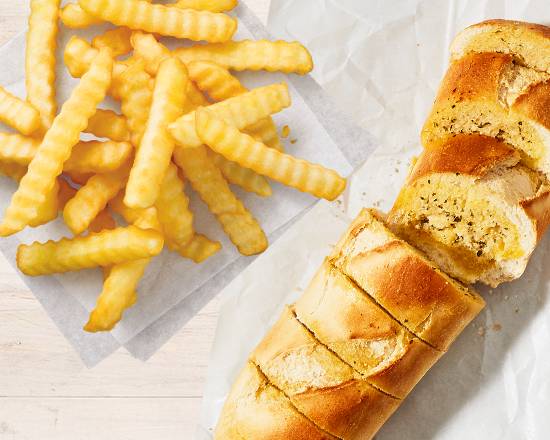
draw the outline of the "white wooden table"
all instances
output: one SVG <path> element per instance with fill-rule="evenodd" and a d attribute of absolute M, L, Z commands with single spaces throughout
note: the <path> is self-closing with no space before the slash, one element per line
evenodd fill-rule
<path fill-rule="evenodd" d="M 147 363 L 138 362 L 122 349 L 94 369 L 89 370 L 84 367 L 71 347 L 47 316 L 32 294 L 25 287 L 4 257 L 0 255 L 0 440 L 49 440 L 54 439 L 93 440 L 154 440 L 189 439 L 193 436 L 199 412 L 209 353 L 215 328 L 219 303 L 216 299 L 209 304 Z M 0 0 L 0 44 L 4 43 L 25 27 L 28 11 L 19 1 Z M 265 23 L 270 0 L 246 0 L 248 4 Z"/>

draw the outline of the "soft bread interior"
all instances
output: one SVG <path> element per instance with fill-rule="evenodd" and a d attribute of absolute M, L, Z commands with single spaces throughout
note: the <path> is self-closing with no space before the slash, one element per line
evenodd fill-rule
<path fill-rule="evenodd" d="M 453 173 L 433 173 L 423 176 L 408 184 L 403 188 L 390 214 L 389 221 L 397 231 L 420 248 L 447 272 L 465 282 L 482 281 L 491 285 L 519 277 L 525 268 L 529 256 L 536 244 L 536 231 L 531 221 L 519 203 L 536 195 L 542 182 L 536 174 L 525 167 L 519 165 L 511 168 L 504 166 L 497 167 L 482 177 Z"/>
<path fill-rule="evenodd" d="M 495 20 L 468 27 L 457 35 L 451 45 L 451 59 L 456 60 L 471 52 L 494 52 L 512 54 L 524 65 L 538 70 L 550 73 L 550 29 L 540 25 L 533 25 L 502 20 Z"/>

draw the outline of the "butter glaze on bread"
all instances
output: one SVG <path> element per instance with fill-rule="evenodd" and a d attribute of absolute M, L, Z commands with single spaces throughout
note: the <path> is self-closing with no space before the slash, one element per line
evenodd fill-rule
<path fill-rule="evenodd" d="M 524 271 L 531 255 L 548 224 L 548 213 L 550 209 L 550 191 L 540 176 L 518 163 L 520 157 L 512 147 L 493 138 L 479 135 L 456 135 L 439 141 L 424 151 L 415 164 L 388 217 L 388 222 L 394 230 L 422 250 L 444 270 L 451 275 L 467 283 L 481 282 L 494 286 L 520 277 Z"/>
<path fill-rule="evenodd" d="M 336 438 L 320 430 L 310 421 L 297 411 L 288 398 L 281 392 L 272 386 L 256 366 L 248 362 L 238 376 L 226 401 L 214 435 L 215 440 L 250 440 L 254 439 L 275 440 L 336 440 Z"/>
<path fill-rule="evenodd" d="M 490 52 L 510 54 L 523 65 L 544 72 L 550 73 L 550 28 L 543 25 L 517 21 L 496 19 L 481 22 L 468 27 L 458 34 L 453 41 L 450 48 L 451 59 L 455 60 L 473 52 L 477 53 Z"/>
<path fill-rule="evenodd" d="M 314 336 L 372 384 L 390 395 L 403 399 L 443 353 L 421 341 L 390 316 L 348 278 L 326 260 L 304 293 L 295 305 L 296 316 L 314 335 Z"/>
<path fill-rule="evenodd" d="M 372 387 L 368 382 L 323 345 L 298 321 L 290 308 L 286 308 L 280 318 L 268 333 L 252 354 L 251 359 L 274 385 L 285 393 L 298 410 L 322 429 L 339 438 L 348 439 L 370 439 L 400 404 L 400 400 L 391 397 Z"/>
<path fill-rule="evenodd" d="M 424 255 L 392 233 L 374 211 L 364 209 L 338 243 L 330 257 L 331 263 L 349 277 L 366 292 L 393 317 L 418 337 L 440 351 L 445 351 L 464 328 L 479 312 L 484 306 L 484 301 L 479 295 L 440 271 Z"/>

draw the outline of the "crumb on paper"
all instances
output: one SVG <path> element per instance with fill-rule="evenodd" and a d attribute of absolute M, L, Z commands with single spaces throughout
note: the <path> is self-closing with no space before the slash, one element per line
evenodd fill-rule
<path fill-rule="evenodd" d="M 483 325 L 480 325 L 477 331 L 478 335 L 481 337 L 485 336 L 486 329 L 485 328 Z"/>
<path fill-rule="evenodd" d="M 294 144 L 299 140 L 295 139 L 291 139 L 290 142 L 292 144 Z"/>
<path fill-rule="evenodd" d="M 494 323 L 492 327 L 493 331 L 497 332 L 501 331 L 502 327 L 503 326 L 499 323 Z"/>
<path fill-rule="evenodd" d="M 509 298 L 508 294 L 507 296 L 506 294 L 504 297 L 504 301 L 505 299 L 507 301 Z"/>
<path fill-rule="evenodd" d="M 493 295 L 493 289 L 489 289 L 488 293 L 489 295 Z"/>
<path fill-rule="evenodd" d="M 515 313 L 519 313 L 520 309 L 518 308 L 517 307 L 514 311 Z"/>
<path fill-rule="evenodd" d="M 399 173 L 399 169 L 397 168 L 394 169 L 394 170 L 397 175 Z"/>
<path fill-rule="evenodd" d="M 283 138 L 287 138 L 290 134 L 290 127 L 287 125 L 282 126 L 281 135 Z"/>

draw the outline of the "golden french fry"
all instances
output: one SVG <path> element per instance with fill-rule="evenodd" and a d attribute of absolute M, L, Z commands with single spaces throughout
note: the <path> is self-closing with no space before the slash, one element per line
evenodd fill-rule
<path fill-rule="evenodd" d="M 234 76 L 225 68 L 213 62 L 207 61 L 192 61 L 187 64 L 190 79 L 194 82 L 200 90 L 208 94 L 214 101 L 219 102 L 245 93 L 249 90 L 242 85 L 238 79 Z"/>
<path fill-rule="evenodd" d="M 162 182 L 170 161 L 175 145 L 174 141 L 168 131 L 168 125 L 182 115 L 182 110 L 185 100 L 185 91 L 188 85 L 188 80 L 186 68 L 178 59 L 170 58 L 162 62 L 157 74 L 149 118 L 131 171 L 126 189 L 125 204 L 130 207 L 144 208 L 153 206 L 157 198 Z"/>
<path fill-rule="evenodd" d="M 104 230 L 112 230 L 117 227 L 116 223 L 114 219 L 107 208 L 105 208 L 97 214 L 97 215 L 88 226 L 88 230 L 93 233 L 98 233 Z"/>
<path fill-rule="evenodd" d="M 310 53 L 304 46 L 297 42 L 274 41 L 260 40 L 256 41 L 250 40 L 230 41 L 223 43 L 191 46 L 179 48 L 173 51 L 173 55 L 178 57 L 186 64 L 192 61 L 211 61 L 226 68 L 237 71 L 248 70 L 264 70 L 272 72 L 277 71 L 287 73 L 308 74 L 313 68 L 313 63 Z"/>
<path fill-rule="evenodd" d="M 107 138 L 119 142 L 130 141 L 130 134 L 126 118 L 122 115 L 120 115 L 110 110 L 98 109 L 96 113 L 89 119 L 87 128 L 84 131 L 100 138 Z"/>
<path fill-rule="evenodd" d="M 185 176 L 189 181 L 191 185 L 218 220 L 228 236 L 242 254 L 251 255 L 259 253 L 265 250 L 267 246 L 267 238 L 257 221 L 234 194 L 219 170 L 211 161 L 204 146 L 193 149 L 175 149 L 174 154 L 175 163 L 183 170 Z"/>
<path fill-rule="evenodd" d="M 193 61 L 188 64 L 189 77 L 198 87 L 202 91 L 206 93 L 216 102 L 223 101 L 248 92 L 248 89 L 241 84 L 239 80 L 235 77 L 225 68 L 211 62 L 205 61 Z M 283 151 L 283 147 L 278 135 L 276 125 L 271 117 L 266 117 L 247 127 L 244 131 L 272 148 Z"/>
<path fill-rule="evenodd" d="M 64 165 L 63 170 L 70 173 L 106 173 L 114 171 L 120 168 L 129 158 L 132 153 L 133 149 L 132 145 L 128 142 L 100 141 L 80 141 L 73 149 L 71 155 Z"/>
<path fill-rule="evenodd" d="M 71 75 L 76 78 L 80 78 L 88 71 L 93 60 L 97 57 L 99 50 L 94 48 L 86 41 L 76 36 L 72 36 L 66 46 L 64 52 L 64 61 Z M 120 93 L 119 89 L 122 87 L 124 79 L 121 77 L 128 67 L 133 64 L 133 58 L 123 61 L 115 61 L 113 65 L 112 74 L 112 81 L 108 92 L 116 99 L 120 99 Z"/>
<path fill-rule="evenodd" d="M 171 6 L 173 6 L 184 9 L 188 9 L 203 10 L 213 12 L 222 12 L 231 10 L 237 6 L 237 0 L 179 0 Z"/>
<path fill-rule="evenodd" d="M 80 83 L 73 91 L 70 98 L 65 102 L 60 113 L 56 118 L 44 138 L 28 168 L 28 172 L 23 178 L 18 189 L 12 199 L 0 228 L 0 235 L 8 235 L 19 231 L 27 225 L 30 219 L 36 217 L 38 208 L 45 200 L 46 196 L 55 184 L 56 177 L 61 174 L 64 162 L 69 158 L 73 146 L 78 143 L 80 134 L 87 124 L 88 120 L 95 112 L 97 106 L 104 98 L 111 79 L 112 59 L 108 51 L 101 50 L 99 54 L 92 64 L 89 71 L 84 75 Z"/>
<path fill-rule="evenodd" d="M 84 328 L 87 332 L 110 331 L 121 320 L 123 312 L 134 304 L 137 298 L 136 289 L 151 258 L 144 259 L 125 262 L 111 267 L 105 280 L 102 292 L 98 298 L 96 306 Z M 119 214 L 123 216 L 128 223 L 132 223 L 136 226 L 145 229 L 159 230 L 159 226 L 155 208 L 139 209 L 130 209 L 123 204 L 121 195 L 117 197 L 110 202 L 110 206 Z"/>
<path fill-rule="evenodd" d="M 97 49 L 106 48 L 110 48 L 114 57 L 125 55 L 132 51 L 132 45 L 130 39 L 133 31 L 125 27 L 120 27 L 118 28 L 109 30 L 100 35 L 96 36 L 92 41 L 92 46 Z"/>
<path fill-rule="evenodd" d="M 16 163 L 4 162 L 0 161 L 0 174 L 10 178 L 18 182 L 20 181 L 27 172 L 27 167 Z"/>
<path fill-rule="evenodd" d="M 282 83 L 257 88 L 243 94 L 212 105 L 209 108 L 213 114 L 239 129 L 243 129 L 259 120 L 263 119 L 272 114 L 282 110 L 290 105 L 290 98 L 287 85 Z M 195 130 L 195 112 L 190 112 L 181 117 L 169 126 L 170 132 L 180 147 L 189 148 L 199 147 L 202 143 Z"/>
<path fill-rule="evenodd" d="M 342 193 L 346 185 L 346 180 L 334 171 L 291 156 L 270 148 L 246 134 L 231 126 L 205 108 L 196 110 L 196 118 L 197 131 L 203 142 L 225 157 L 272 179 L 318 197 L 333 200 Z"/>
<path fill-rule="evenodd" d="M 0 87 L 0 120 L 25 135 L 30 135 L 40 128 L 41 124 L 40 113 L 30 104 L 18 98 Z"/>
<path fill-rule="evenodd" d="M 127 119 L 127 123 L 131 134 L 131 140 L 134 146 L 138 147 L 140 145 L 147 123 L 149 117 L 153 94 L 149 86 L 151 78 L 144 70 L 144 63 L 141 59 L 134 64 L 129 66 L 119 78 L 121 86 L 119 91 L 121 102 L 121 110 Z"/>
<path fill-rule="evenodd" d="M 201 263 L 215 254 L 220 250 L 222 246 L 219 242 L 210 240 L 206 236 L 199 234 L 195 234 L 186 246 L 176 249 L 179 254 L 185 258 L 190 259 L 196 263 Z"/>
<path fill-rule="evenodd" d="M 86 230 L 98 213 L 104 209 L 109 201 L 117 195 L 120 190 L 124 187 L 129 173 L 129 163 L 117 170 L 110 173 L 94 175 L 78 190 L 76 194 L 66 205 L 63 211 L 64 221 L 74 234 L 79 234 Z"/>
<path fill-rule="evenodd" d="M 36 138 L 23 136 L 18 134 L 4 133 L 0 133 L 0 161 L 20 164 L 26 168 L 34 157 L 40 145 L 40 140 Z"/>
<path fill-rule="evenodd" d="M 268 197 L 272 195 L 272 190 L 266 179 L 253 171 L 247 168 L 242 167 L 236 163 L 228 160 L 221 155 L 212 151 L 208 151 L 210 156 L 215 165 L 219 168 L 223 175 L 229 183 L 237 185 L 250 192 L 253 192 L 262 197 Z"/>
<path fill-rule="evenodd" d="M 77 29 L 82 29 L 94 25 L 102 23 L 102 20 L 91 15 L 85 11 L 76 3 L 70 3 L 61 9 L 60 14 L 60 19 L 64 25 L 70 28 Z"/>
<path fill-rule="evenodd" d="M 56 179 L 55 183 L 53 187 L 49 192 L 46 197 L 45 201 L 39 207 L 37 215 L 33 219 L 29 221 L 29 227 L 36 227 L 48 223 L 53 220 L 57 218 L 59 209 L 59 198 L 58 200 L 59 186 L 60 188 L 59 181 L 61 179 Z"/>
<path fill-rule="evenodd" d="M 48 130 L 57 112 L 56 96 L 55 92 L 56 42 L 58 27 L 57 20 L 58 20 L 60 0 L 31 0 L 30 4 L 31 10 L 27 38 L 25 63 L 27 100 L 40 114 L 43 128 Z"/>
<path fill-rule="evenodd" d="M 70 173 L 65 173 L 65 175 L 69 177 L 73 183 L 80 185 L 85 185 L 88 180 L 95 174 L 91 173 L 76 173 L 72 172 Z"/>
<path fill-rule="evenodd" d="M 133 148 L 128 142 L 101 141 L 81 141 L 73 147 L 70 158 L 64 163 L 63 170 L 64 172 L 80 174 L 85 173 L 104 173 L 116 170 L 126 162 L 132 152 Z M 21 165 L 28 166 L 34 157 L 40 145 L 40 140 L 30 137 L 14 134 L 0 133 L 0 160 L 10 162 L 17 163 Z"/>
<path fill-rule="evenodd" d="M 134 32 L 131 38 L 131 40 L 135 56 L 144 60 L 144 65 L 147 73 L 154 76 L 157 72 L 161 62 L 171 57 L 171 51 L 162 44 L 156 40 L 156 38 L 151 34 L 140 32 Z"/>
<path fill-rule="evenodd" d="M 171 249 L 187 246 L 194 234 L 193 223 L 193 215 L 189 208 L 189 200 L 184 190 L 185 183 L 178 175 L 178 169 L 174 164 L 170 163 L 163 180 L 155 205 L 158 215 L 158 219 L 162 227 L 167 245 Z"/>
<path fill-rule="evenodd" d="M 141 229 L 135 226 L 129 226 L 99 233 L 93 233 L 84 237 L 64 238 L 59 241 L 49 241 L 45 243 L 36 242 L 30 245 L 20 245 L 17 254 L 17 263 L 20 270 L 26 275 L 35 276 L 72 271 L 102 266 L 107 266 L 154 256 L 161 252 L 163 245 L 163 238 L 160 233 L 151 229 Z"/>
<path fill-rule="evenodd" d="M 59 187 L 58 196 L 58 206 L 61 211 L 64 209 L 68 201 L 74 197 L 77 191 L 76 189 L 71 186 L 66 180 L 62 178 L 58 178 Z"/>
<path fill-rule="evenodd" d="M 167 6 L 159 4 L 151 4 L 142 0 L 79 0 L 80 6 L 90 14 L 119 26 L 125 26 L 131 29 L 144 31 L 161 35 L 188 39 L 197 41 L 222 42 L 230 40 L 237 29 L 237 21 L 228 15 Z"/>

